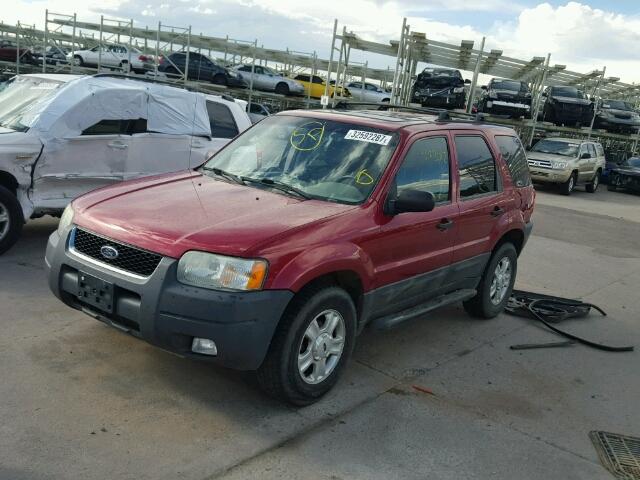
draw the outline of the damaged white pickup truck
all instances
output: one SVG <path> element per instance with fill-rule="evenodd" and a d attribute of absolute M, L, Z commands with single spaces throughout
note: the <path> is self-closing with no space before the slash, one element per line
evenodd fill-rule
<path fill-rule="evenodd" d="M 0 255 L 9 249 L 17 240 L 26 220 L 48 214 L 58 216 L 72 199 L 93 189 L 132 178 L 196 167 L 240 132 L 249 127 L 251 122 L 242 105 L 229 97 L 206 95 L 154 82 L 102 75 L 86 76 L 36 74 L 15 76 L 0 91 Z"/>

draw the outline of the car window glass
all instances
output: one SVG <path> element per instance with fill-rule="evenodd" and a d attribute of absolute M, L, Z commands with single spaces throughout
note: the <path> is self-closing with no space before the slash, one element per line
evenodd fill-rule
<path fill-rule="evenodd" d="M 604 150 L 601 144 L 596 144 L 596 149 L 598 156 L 604 156 Z"/>
<path fill-rule="evenodd" d="M 435 137 L 417 140 L 410 148 L 403 161 L 401 166 L 396 175 L 396 184 L 398 193 L 405 189 L 411 189 L 429 192 L 433 195 L 436 202 L 445 202 L 449 200 L 450 191 L 449 156 L 447 141 L 445 137 Z"/>
<path fill-rule="evenodd" d="M 137 119 L 135 120 L 129 120 L 126 130 L 126 134 L 131 135 L 141 133 L 147 133 L 147 119 Z"/>
<path fill-rule="evenodd" d="M 231 112 L 228 107 L 220 103 L 214 102 L 207 102 L 207 108 L 209 116 L 212 136 L 216 138 L 232 138 L 239 134 L 238 128 Z"/>
<path fill-rule="evenodd" d="M 294 78 L 297 80 L 308 82 L 309 80 L 309 76 L 307 75 L 299 75 Z"/>
<path fill-rule="evenodd" d="M 497 191 L 496 184 L 496 171 L 494 159 L 486 143 L 482 137 L 478 136 L 465 136 L 457 135 L 455 140 L 458 162 L 458 166 L 460 181 L 460 197 L 464 198 Z"/>
<path fill-rule="evenodd" d="M 588 144 L 588 151 L 592 158 L 594 158 L 596 157 L 596 153 L 595 148 L 593 144 Z"/>
<path fill-rule="evenodd" d="M 348 85 L 349 88 L 359 89 L 362 88 L 360 82 L 353 82 Z"/>
<path fill-rule="evenodd" d="M 127 122 L 122 120 L 103 120 L 99 122 L 86 129 L 82 132 L 82 135 L 109 135 L 118 134 L 122 133 L 123 126 L 123 122 Z"/>
<path fill-rule="evenodd" d="M 579 156 L 580 158 L 583 154 L 588 153 L 588 149 L 586 144 L 582 144 L 580 150 Z"/>
<path fill-rule="evenodd" d="M 321 84 L 323 83 L 323 79 L 322 78 L 317 76 L 313 76 L 313 83 L 317 84 Z"/>
<path fill-rule="evenodd" d="M 513 136 L 500 135 L 495 137 L 498 146 L 502 156 L 510 172 L 513 183 L 516 187 L 522 187 L 530 185 L 531 181 L 525 152 L 519 139 Z"/>

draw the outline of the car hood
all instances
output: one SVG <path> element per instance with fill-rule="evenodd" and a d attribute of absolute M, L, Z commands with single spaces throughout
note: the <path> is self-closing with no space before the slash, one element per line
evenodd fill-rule
<path fill-rule="evenodd" d="M 75 223 L 82 227 L 111 238 L 177 259 L 188 250 L 199 250 L 239 256 L 259 255 L 256 247 L 283 233 L 350 210 L 355 207 L 316 200 L 302 201 L 292 197 L 262 189 L 229 183 L 192 171 L 188 171 L 136 180 L 101 189 L 79 198 L 73 203 L 76 210 Z"/>
<path fill-rule="evenodd" d="M 640 176 L 640 168 L 634 167 L 620 166 L 618 166 L 612 170 L 618 173 L 630 176 Z"/>
<path fill-rule="evenodd" d="M 571 157 L 555 154 L 551 154 L 539 152 L 529 151 L 527 157 L 528 160 L 538 160 L 559 161 L 557 160 L 564 161 L 571 161 L 575 160 L 575 157 Z"/>
<path fill-rule="evenodd" d="M 575 104 L 583 106 L 587 106 L 591 104 L 591 101 L 587 99 L 583 99 L 570 97 L 558 96 L 552 96 L 553 100 L 558 102 L 570 104 Z"/>

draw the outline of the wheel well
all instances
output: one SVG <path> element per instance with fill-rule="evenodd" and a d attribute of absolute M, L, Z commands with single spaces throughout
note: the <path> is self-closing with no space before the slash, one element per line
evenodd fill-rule
<path fill-rule="evenodd" d="M 18 183 L 14 176 L 4 171 L 0 171 L 0 185 L 8 189 L 15 195 L 17 194 Z"/>
<path fill-rule="evenodd" d="M 524 232 L 521 230 L 511 230 L 504 234 L 498 242 L 494 248 L 494 251 L 498 249 L 502 244 L 507 243 L 512 243 L 516 249 L 518 255 L 520 254 L 524 243 Z"/>
<path fill-rule="evenodd" d="M 361 280 L 358 274 L 353 271 L 346 270 L 329 273 L 313 279 L 303 286 L 298 292 L 298 294 L 312 287 L 323 286 L 337 286 L 343 288 L 349 295 L 354 303 L 359 318 L 362 309 L 363 287 Z"/>

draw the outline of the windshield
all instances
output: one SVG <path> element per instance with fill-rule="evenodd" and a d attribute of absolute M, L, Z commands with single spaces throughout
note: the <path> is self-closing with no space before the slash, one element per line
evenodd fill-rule
<path fill-rule="evenodd" d="M 552 91 L 552 95 L 555 96 L 573 98 L 577 98 L 584 99 L 585 97 L 583 92 L 572 87 L 553 87 Z"/>
<path fill-rule="evenodd" d="M 21 122 L 23 116 L 31 106 L 48 95 L 59 87 L 63 83 L 46 79 L 34 77 L 15 77 L 7 83 L 5 88 L 0 91 L 0 126 L 18 131 L 26 131 L 29 127 Z"/>
<path fill-rule="evenodd" d="M 640 168 L 640 157 L 632 157 L 627 160 L 627 165 L 632 167 L 639 168 Z"/>
<path fill-rule="evenodd" d="M 580 145 L 579 143 L 572 143 L 563 141 L 543 139 L 539 141 L 532 147 L 531 151 L 534 152 L 553 154 L 570 157 L 576 157 L 578 153 Z"/>
<path fill-rule="evenodd" d="M 437 69 L 425 69 L 419 76 L 417 83 L 427 86 L 444 87 L 454 85 L 458 85 L 463 83 L 462 78 L 459 72 L 455 70 Z"/>
<path fill-rule="evenodd" d="M 610 109 L 615 109 L 620 110 L 633 111 L 633 104 L 619 100 L 604 100 L 601 108 Z"/>
<path fill-rule="evenodd" d="M 268 184 L 253 182 L 247 184 L 261 188 L 270 188 L 269 183 L 290 186 L 311 198 L 356 205 L 367 199 L 384 171 L 398 143 L 398 135 L 382 130 L 353 124 L 291 116 L 273 116 L 267 118 L 239 137 L 214 156 L 202 167 L 205 172 L 215 168 L 233 176 L 268 182 Z"/>
<path fill-rule="evenodd" d="M 496 89 L 515 91 L 525 90 L 525 86 L 519 82 L 515 81 L 505 80 L 492 81 L 491 88 Z"/>

